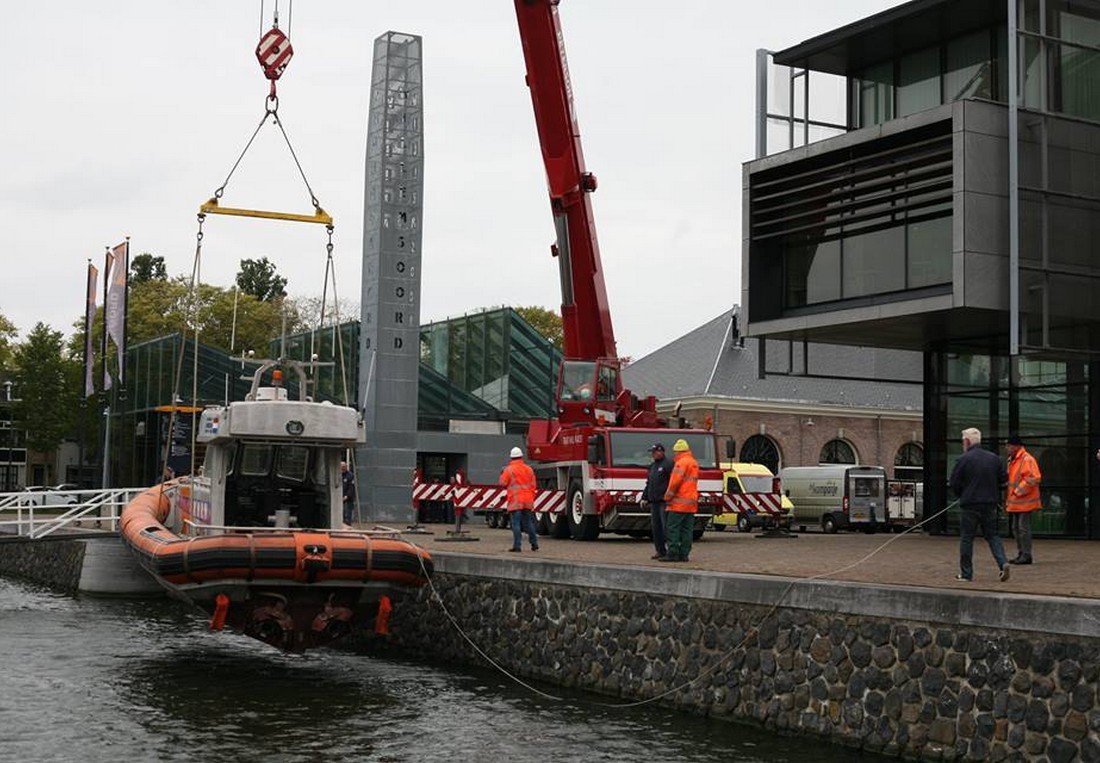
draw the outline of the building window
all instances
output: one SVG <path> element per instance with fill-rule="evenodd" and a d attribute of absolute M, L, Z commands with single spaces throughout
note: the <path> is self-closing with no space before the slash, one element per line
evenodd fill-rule
<path fill-rule="evenodd" d="M 994 98 L 994 67 L 991 54 L 991 42 L 989 30 L 985 30 L 959 38 L 948 43 L 946 47 L 946 64 L 944 76 L 944 100 L 948 102 L 970 98 L 980 98 L 990 100 Z"/>
<path fill-rule="evenodd" d="M 897 110 L 899 116 L 905 116 L 929 109 L 942 103 L 940 61 L 939 47 L 934 47 L 907 55 L 901 58 L 899 64 L 899 79 L 897 91 Z"/>
<path fill-rule="evenodd" d="M 780 466 L 780 453 L 777 444 L 770 438 L 764 435 L 753 435 L 746 439 L 741 448 L 740 455 L 741 462 L 762 464 L 767 467 L 773 474 L 777 474 Z"/>
<path fill-rule="evenodd" d="M 908 442 L 900 447 L 894 459 L 895 470 L 894 475 L 896 479 L 921 479 L 923 475 L 923 458 L 924 454 L 923 447 L 917 442 Z"/>
<path fill-rule="evenodd" d="M 864 127 L 882 123 L 894 118 L 894 86 L 893 61 L 867 69 L 858 80 L 859 98 L 859 118 L 858 127 Z"/>
<path fill-rule="evenodd" d="M 845 440 L 837 438 L 829 441 L 823 447 L 820 454 L 819 462 L 823 464 L 858 464 L 858 458 L 854 446 Z"/>

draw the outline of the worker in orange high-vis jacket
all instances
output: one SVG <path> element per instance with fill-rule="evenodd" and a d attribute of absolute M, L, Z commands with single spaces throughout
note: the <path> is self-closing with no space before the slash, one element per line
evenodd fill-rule
<path fill-rule="evenodd" d="M 1031 513 L 1042 508 L 1040 494 L 1041 472 L 1035 459 L 1025 448 L 1020 437 L 1013 435 L 1008 440 L 1006 447 L 1008 459 L 1008 484 L 1006 500 L 1006 510 L 1009 516 L 1011 530 L 1016 539 L 1019 554 L 1015 559 L 1009 560 L 1011 564 L 1025 565 L 1032 564 L 1032 548 Z"/>
<path fill-rule="evenodd" d="M 668 554 L 659 561 L 678 562 L 688 562 L 691 549 L 695 515 L 698 508 L 698 480 L 699 468 L 687 442 L 682 438 L 677 440 L 673 446 L 674 464 L 665 494 L 666 508 L 666 537 Z"/>
<path fill-rule="evenodd" d="M 524 462 L 522 449 L 513 446 L 510 453 L 510 461 L 501 474 L 499 483 L 507 489 L 507 508 L 510 517 L 513 536 L 513 543 L 510 552 L 521 552 L 522 534 L 526 530 L 532 551 L 538 551 L 538 540 L 533 511 L 536 492 L 536 480 L 533 470 Z"/>

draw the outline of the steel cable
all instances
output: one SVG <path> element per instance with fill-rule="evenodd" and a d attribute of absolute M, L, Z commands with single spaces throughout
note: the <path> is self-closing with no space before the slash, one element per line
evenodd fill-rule
<path fill-rule="evenodd" d="M 741 640 L 714 663 L 689 680 L 656 695 L 642 700 L 623 703 L 592 702 L 595 706 L 622 709 L 643 706 L 660 700 L 691 687 L 701 679 L 713 674 L 744 647 L 748 640 L 757 634 L 765 622 L 773 616 L 797 584 L 826 579 L 852 569 L 866 562 L 894 542 L 944 514 L 957 505 L 957 500 L 940 511 L 924 519 L 889 539 L 856 561 L 833 570 L 806 577 L 791 579 L 780 595 L 754 625 L 750 627 Z M 516 683 L 547 699 L 562 701 L 566 698 L 549 694 L 530 685 L 489 657 L 462 628 L 443 602 L 421 559 L 420 564 L 434 599 L 459 634 L 472 648 L 502 674 Z"/>

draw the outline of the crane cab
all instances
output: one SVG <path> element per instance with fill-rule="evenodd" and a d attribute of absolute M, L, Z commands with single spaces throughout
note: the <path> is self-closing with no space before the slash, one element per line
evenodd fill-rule
<path fill-rule="evenodd" d="M 557 389 L 558 417 L 562 424 L 588 423 L 597 424 L 614 424 L 618 418 L 618 399 L 622 391 L 622 385 L 619 360 L 600 359 L 595 361 L 567 360 L 561 364 Z"/>

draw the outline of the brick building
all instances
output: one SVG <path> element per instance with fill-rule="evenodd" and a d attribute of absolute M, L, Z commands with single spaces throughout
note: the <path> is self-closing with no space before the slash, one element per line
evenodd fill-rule
<path fill-rule="evenodd" d="M 796 345 L 770 340 L 763 355 L 768 373 L 761 375 L 759 340 L 740 336 L 737 307 L 631 364 L 625 371 L 626 382 L 636 395 L 657 395 L 662 412 L 671 412 L 680 403 L 682 416 L 695 426 L 712 425 L 717 434 L 735 439 L 739 459 L 767 464 L 770 468 L 827 463 L 855 463 L 885 466 L 890 476 L 920 480 L 923 465 L 921 358 L 914 354 L 848 346 Z"/>

